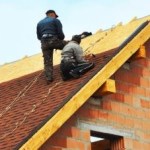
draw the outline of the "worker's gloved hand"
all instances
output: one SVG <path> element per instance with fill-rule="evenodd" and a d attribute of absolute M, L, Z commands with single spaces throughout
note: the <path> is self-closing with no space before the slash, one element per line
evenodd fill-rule
<path fill-rule="evenodd" d="M 93 54 L 89 54 L 84 56 L 85 60 L 89 61 L 90 60 L 91 60 L 96 56 Z"/>

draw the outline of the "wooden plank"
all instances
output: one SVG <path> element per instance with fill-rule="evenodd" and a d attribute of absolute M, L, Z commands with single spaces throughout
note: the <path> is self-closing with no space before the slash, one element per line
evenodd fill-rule
<path fill-rule="evenodd" d="M 132 56 L 131 60 L 141 59 L 142 58 L 146 58 L 146 50 L 144 45 L 140 46 L 139 50 Z"/>
<path fill-rule="evenodd" d="M 100 97 L 104 95 L 111 94 L 116 92 L 115 80 L 109 79 L 107 79 L 107 81 L 92 95 L 95 97 Z"/>
<path fill-rule="evenodd" d="M 86 85 L 69 100 L 64 106 L 64 107 L 59 110 L 53 117 L 26 142 L 20 149 L 23 150 L 35 150 L 39 148 L 42 144 L 56 132 L 69 118 L 81 107 L 98 88 L 102 86 L 107 79 L 109 78 L 128 60 L 139 48 L 142 45 L 149 39 L 150 35 L 149 36 L 150 30 L 150 25 L 147 25 L 144 29 L 125 46 L 116 56 L 112 58 L 112 60 L 105 65 L 105 67 L 100 70 Z"/>

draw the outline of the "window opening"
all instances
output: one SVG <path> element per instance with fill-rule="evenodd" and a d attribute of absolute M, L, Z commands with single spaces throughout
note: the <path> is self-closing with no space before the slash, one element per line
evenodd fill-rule
<path fill-rule="evenodd" d="M 124 148 L 123 137 L 110 134 L 103 133 L 92 131 L 91 132 L 91 150 L 117 150 L 122 149 Z"/>

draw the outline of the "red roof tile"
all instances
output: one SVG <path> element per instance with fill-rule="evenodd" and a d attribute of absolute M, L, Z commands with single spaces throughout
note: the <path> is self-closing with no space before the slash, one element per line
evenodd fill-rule
<path fill-rule="evenodd" d="M 54 115 L 56 111 L 66 103 L 84 84 L 95 74 L 99 71 L 102 66 L 104 66 L 105 62 L 112 57 L 113 51 L 109 51 L 102 54 L 98 55 L 93 59 L 96 65 L 94 69 L 90 71 L 78 79 L 74 79 L 67 81 L 62 81 L 60 75 L 59 70 L 59 66 L 54 66 L 54 75 L 55 79 L 54 82 L 49 85 L 46 85 L 43 72 L 39 71 L 29 75 L 13 80 L 9 82 L 6 82 L 0 85 L 0 115 L 0 149 L 12 149 L 21 143 L 26 141 L 37 129 L 41 127 L 43 123 Z M 33 83 L 33 80 L 36 78 L 38 79 Z M 40 76 L 37 78 L 38 74 Z"/>

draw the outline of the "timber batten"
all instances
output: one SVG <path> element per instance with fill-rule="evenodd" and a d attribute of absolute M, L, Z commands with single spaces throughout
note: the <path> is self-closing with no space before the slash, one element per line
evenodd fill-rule
<path fill-rule="evenodd" d="M 132 60 L 134 60 L 142 58 L 146 58 L 146 50 L 144 45 L 140 46 L 139 50 L 132 56 Z"/>
<path fill-rule="evenodd" d="M 104 95 L 111 94 L 116 92 L 115 80 L 109 79 L 92 95 L 95 97 L 100 97 Z"/>

